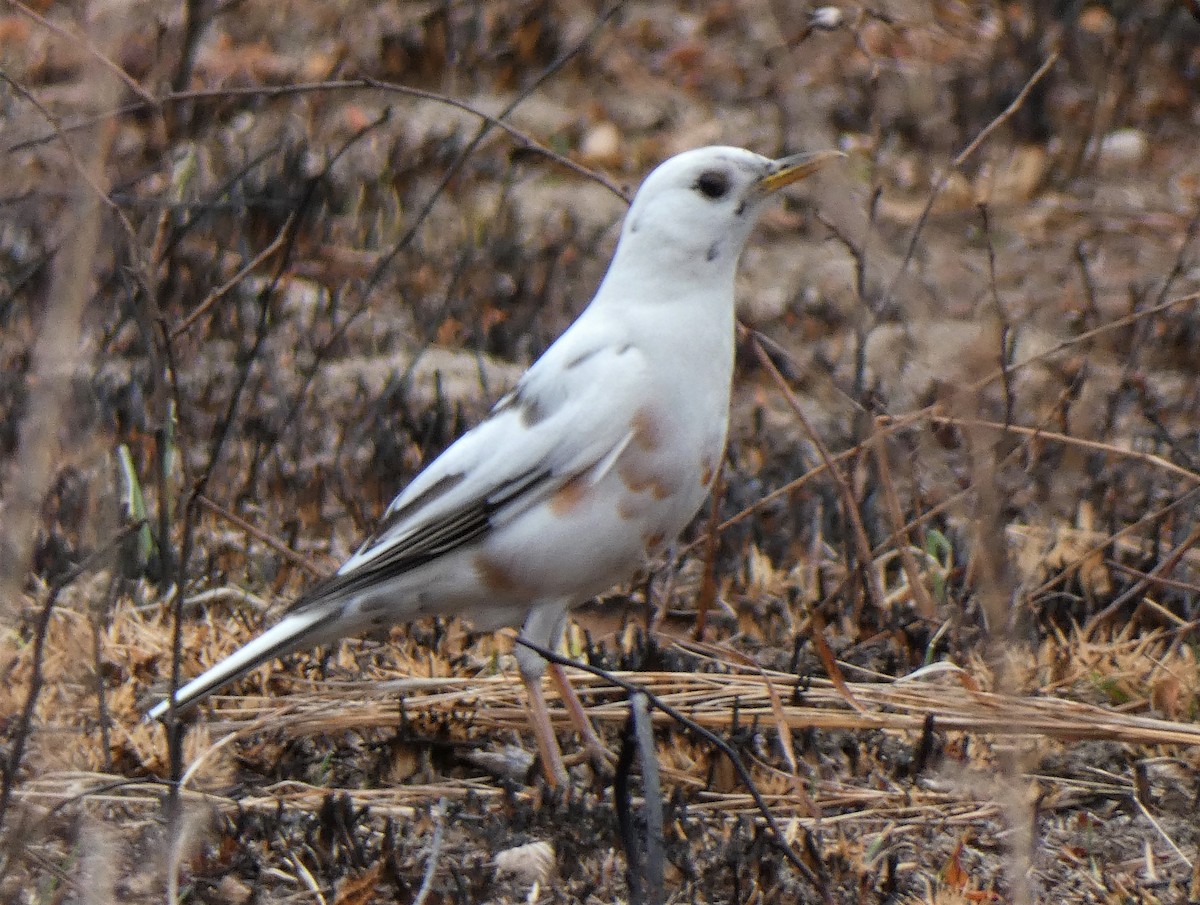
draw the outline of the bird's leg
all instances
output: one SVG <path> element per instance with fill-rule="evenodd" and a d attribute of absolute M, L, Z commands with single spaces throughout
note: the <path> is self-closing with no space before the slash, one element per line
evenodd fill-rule
<path fill-rule="evenodd" d="M 548 664 L 551 677 L 596 769 L 601 770 L 614 759 L 601 740 L 561 665 L 547 662 L 532 649 L 518 645 L 516 653 L 522 676 L 530 695 L 532 718 L 542 760 L 548 776 L 554 765 L 565 775 L 561 752 L 551 726 L 540 681 Z M 520 632 L 522 639 L 551 651 L 559 645 L 566 620 L 566 606 L 557 603 L 533 607 Z"/>
<path fill-rule="evenodd" d="M 598 769 L 615 760 L 614 756 L 606 747 L 596 731 L 592 722 L 585 711 L 584 706 L 570 682 L 563 667 L 556 663 L 550 663 L 549 667 L 550 675 L 555 684 L 572 720 L 586 747 L 594 766 Z"/>
<path fill-rule="evenodd" d="M 566 783 L 568 779 L 561 752 L 550 719 L 541 681 L 546 671 L 547 661 L 532 649 L 518 644 L 515 650 L 519 670 L 530 700 L 530 716 L 544 773 L 551 788 Z M 559 603 L 535 606 L 529 614 L 520 632 L 521 637 L 545 649 L 552 649 L 560 639 L 566 616 L 565 606 Z"/>
<path fill-rule="evenodd" d="M 546 780 L 552 788 L 567 783 L 568 777 L 550 719 L 541 681 L 546 661 L 542 660 L 542 670 L 534 676 L 521 667 L 521 677 L 530 699 L 530 718 L 535 734 L 540 759 Z"/>

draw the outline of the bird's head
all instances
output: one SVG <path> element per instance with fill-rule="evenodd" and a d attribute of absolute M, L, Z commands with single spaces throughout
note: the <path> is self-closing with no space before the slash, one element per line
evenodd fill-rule
<path fill-rule="evenodd" d="M 697 276 L 722 266 L 731 272 L 767 198 L 781 188 L 806 177 L 833 160 L 845 156 L 835 150 L 796 155 L 773 160 L 744 149 L 714 145 L 682 153 L 663 162 L 642 182 L 624 222 L 618 256 L 650 254 L 665 265 L 679 267 L 694 263 Z"/>

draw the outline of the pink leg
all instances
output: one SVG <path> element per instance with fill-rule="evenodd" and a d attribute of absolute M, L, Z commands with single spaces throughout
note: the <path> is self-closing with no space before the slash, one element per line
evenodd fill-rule
<path fill-rule="evenodd" d="M 567 776 L 560 748 L 552 727 L 540 680 L 549 666 L 550 674 L 568 711 L 594 763 L 598 767 L 613 758 L 601 741 L 561 666 L 549 663 L 530 648 L 517 644 L 515 652 L 523 682 L 528 690 L 531 706 L 531 719 L 544 769 L 551 786 L 555 786 Z M 545 649 L 552 649 L 560 643 L 567 610 L 563 601 L 550 601 L 536 605 L 531 609 L 521 630 L 521 637 Z"/>
<path fill-rule="evenodd" d="M 567 783 L 568 779 L 561 752 L 550 720 L 545 697 L 541 685 L 540 676 L 528 676 L 522 671 L 522 679 L 530 699 L 530 720 L 534 730 L 543 771 L 549 785 L 553 788 Z"/>
<path fill-rule="evenodd" d="M 613 755 L 607 749 L 597 733 L 578 696 L 571 685 L 563 667 L 555 662 L 548 665 L 551 678 L 554 682 L 574 724 L 595 765 L 599 766 L 613 759 Z"/>

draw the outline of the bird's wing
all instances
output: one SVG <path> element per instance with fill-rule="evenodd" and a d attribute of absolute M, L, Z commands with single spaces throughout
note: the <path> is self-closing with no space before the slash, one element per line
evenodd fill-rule
<path fill-rule="evenodd" d="M 497 525 L 545 499 L 569 481 L 600 464 L 605 471 L 632 438 L 631 420 L 644 386 L 646 367 L 642 351 L 627 342 L 601 339 L 591 343 L 556 343 L 521 379 L 514 391 L 499 401 L 488 418 L 451 445 L 397 496 L 385 513 L 377 530 L 335 575 L 313 587 L 295 606 L 301 608 L 341 599 L 424 564 L 483 537 Z"/>
<path fill-rule="evenodd" d="M 595 480 L 614 463 L 633 435 L 631 423 L 645 389 L 646 363 L 642 352 L 626 343 L 606 340 L 595 331 L 567 331 L 525 375 L 515 390 L 498 403 L 488 418 L 454 443 L 410 484 L 388 508 L 377 532 L 334 575 L 310 589 L 279 623 L 177 691 L 174 709 L 182 711 L 268 659 L 344 635 L 344 604 L 355 595 L 472 542 L 553 494 L 560 487 L 591 469 Z M 171 707 L 165 700 L 150 710 L 147 719 L 161 719 Z"/>

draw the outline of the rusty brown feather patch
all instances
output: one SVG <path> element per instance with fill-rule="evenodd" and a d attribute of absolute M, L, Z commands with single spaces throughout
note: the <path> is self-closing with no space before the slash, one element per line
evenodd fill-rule
<path fill-rule="evenodd" d="M 490 592 L 495 594 L 508 595 L 516 593 L 520 588 L 520 583 L 513 574 L 512 570 L 506 567 L 493 558 L 482 553 L 473 557 L 473 566 L 481 584 Z"/>
<path fill-rule="evenodd" d="M 558 517 L 563 517 L 574 511 L 584 499 L 589 488 L 588 475 L 578 475 L 567 482 L 554 493 L 548 504 L 551 513 Z"/>
<path fill-rule="evenodd" d="M 632 420 L 633 443 L 640 449 L 649 452 L 657 450 L 661 444 L 661 429 L 657 419 L 651 409 L 643 407 L 636 412 Z"/>

